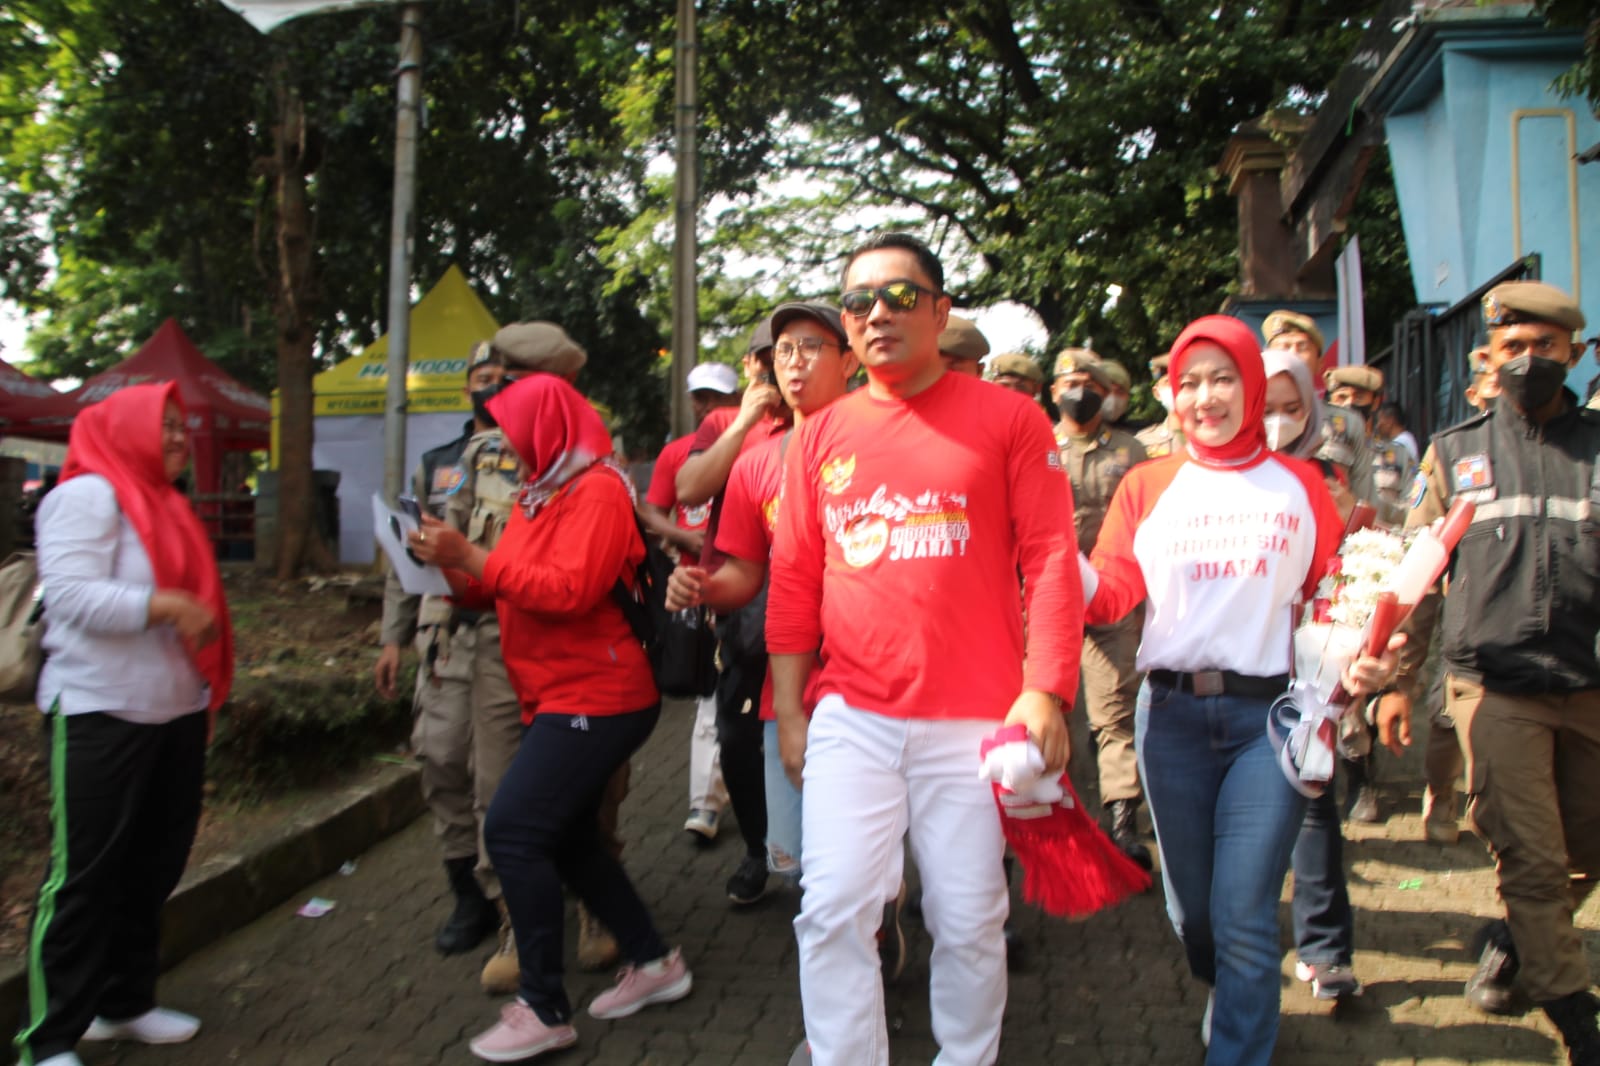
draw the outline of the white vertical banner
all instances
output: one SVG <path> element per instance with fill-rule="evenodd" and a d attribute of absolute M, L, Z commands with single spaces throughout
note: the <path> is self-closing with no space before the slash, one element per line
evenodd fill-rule
<path fill-rule="evenodd" d="M 1353 234 L 1336 260 L 1335 267 L 1337 292 L 1338 348 L 1338 366 L 1365 365 L 1364 300 L 1359 238 Z"/>
<path fill-rule="evenodd" d="M 224 5 L 240 14 L 261 33 L 268 33 L 284 22 L 303 15 L 393 4 L 401 0 L 220 0 Z"/>

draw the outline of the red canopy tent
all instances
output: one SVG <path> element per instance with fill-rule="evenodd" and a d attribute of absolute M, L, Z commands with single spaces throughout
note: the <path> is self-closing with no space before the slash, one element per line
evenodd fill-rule
<path fill-rule="evenodd" d="M 58 441 L 66 441 L 73 418 L 82 406 L 73 396 L 61 393 L 0 359 L 0 434 Z"/>
<path fill-rule="evenodd" d="M 113 368 L 92 377 L 69 396 L 81 406 L 92 404 L 129 385 L 175 380 L 187 412 L 195 476 L 194 492 L 210 495 L 224 490 L 221 484 L 222 455 L 226 452 L 264 450 L 270 448 L 271 408 L 268 399 L 245 386 L 204 356 L 173 319 L 169 318 L 136 353 Z"/>

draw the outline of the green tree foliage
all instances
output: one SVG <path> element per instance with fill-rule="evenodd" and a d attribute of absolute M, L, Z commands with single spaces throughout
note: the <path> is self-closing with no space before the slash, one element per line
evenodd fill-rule
<path fill-rule="evenodd" d="M 1557 83 L 1563 92 L 1584 97 L 1596 115 L 1600 117 L 1600 8 L 1591 0 L 1535 0 L 1535 8 L 1552 27 L 1581 30 L 1584 38 L 1584 50 L 1581 58 Z"/>
<path fill-rule="evenodd" d="M 0 12 L 0 110 L 14 121 L 1 125 L 0 292 L 44 318 L 28 344 L 47 371 L 82 376 L 116 362 L 172 314 L 208 353 L 258 389 L 274 385 L 271 280 L 275 272 L 274 205 L 263 167 L 272 152 L 273 98 L 268 69 L 281 60 L 306 109 L 305 162 L 314 221 L 318 349 L 329 363 L 377 338 L 386 327 L 398 17 L 393 7 L 299 19 L 266 38 L 214 0 L 25 0 Z M 625 222 L 643 164 L 628 151 L 605 94 L 634 61 L 635 39 L 619 22 L 553 3 L 443 0 L 425 5 L 425 125 L 419 147 L 414 273 L 419 293 L 453 262 L 462 267 L 500 321 L 543 317 L 561 322 L 592 354 L 581 385 L 624 417 L 624 429 L 636 439 L 659 439 L 665 428 L 655 364 L 662 331 L 642 314 L 647 278 L 618 285 L 595 251 L 595 232 Z"/>
<path fill-rule="evenodd" d="M 1216 309 L 1236 279 L 1237 213 L 1216 166 L 1233 128 L 1277 105 L 1312 110 L 1377 5 L 1279 0 L 1257 4 L 1078 0 L 911 0 L 864 10 L 835 0 L 784 6 L 762 0 L 712 2 L 701 24 L 707 182 L 732 198 L 711 231 L 757 247 L 795 272 L 819 264 L 836 265 L 863 229 L 906 215 L 944 251 L 959 301 L 976 306 L 1010 298 L 1037 310 L 1057 344 L 1092 339 L 1098 349 L 1138 368 L 1195 315 Z M 815 181 L 797 200 L 776 203 L 747 194 L 762 175 L 800 175 Z M 656 54 L 635 69 L 636 84 L 665 79 L 670 56 Z M 636 123 L 638 129 L 665 130 L 671 94 L 657 87 L 655 121 Z M 1399 245 L 1398 229 L 1363 240 Z"/>

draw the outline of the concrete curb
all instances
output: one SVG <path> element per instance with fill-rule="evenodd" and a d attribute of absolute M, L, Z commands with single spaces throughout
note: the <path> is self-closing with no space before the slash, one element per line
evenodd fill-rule
<path fill-rule="evenodd" d="M 373 779 L 325 797 L 269 835 L 250 841 L 248 852 L 215 856 L 203 865 L 189 870 L 163 908 L 162 967 L 165 971 L 203 947 L 245 925 L 415 820 L 424 810 L 417 766 L 385 766 Z M 13 1020 L 21 1018 L 27 1000 L 27 979 L 24 959 L 0 961 L 0 1025 L 9 1037 Z"/>

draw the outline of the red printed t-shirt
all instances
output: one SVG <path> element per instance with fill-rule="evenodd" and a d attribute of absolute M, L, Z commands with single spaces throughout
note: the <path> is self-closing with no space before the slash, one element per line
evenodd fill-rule
<path fill-rule="evenodd" d="M 1133 467 L 1117 489 L 1091 559 L 1101 578 L 1086 611 L 1089 623 L 1115 622 L 1143 600 L 1148 604 L 1136 668 L 1182 671 L 1221 669 L 1253 676 L 1275 676 L 1289 671 L 1294 604 L 1311 596 L 1341 538 L 1342 524 L 1320 470 L 1309 462 L 1267 452 L 1242 467 L 1219 469 L 1177 454 Z"/>
<path fill-rule="evenodd" d="M 1082 637 L 1082 602 L 1070 494 L 1048 421 L 1040 408 L 1019 394 L 973 378 L 948 373 L 907 400 L 881 400 L 860 389 L 808 418 L 787 449 L 784 496 L 774 543 L 766 634 L 770 654 L 801 654 L 820 649 L 819 695 L 839 694 L 850 706 L 895 717 L 1002 719 L 1023 688 L 1054 692 L 1070 705 L 1076 693 Z M 1023 606 L 1029 619 L 1024 663 Z"/>
<path fill-rule="evenodd" d="M 716 546 L 720 554 L 766 565 L 769 561 L 783 490 L 783 438 L 779 437 L 758 448 L 742 454 L 735 462 L 725 489 Z M 772 679 L 769 665 L 761 691 L 759 717 L 763 720 L 774 720 Z M 815 683 L 820 674 L 813 668 L 803 698 L 803 708 L 809 715 L 816 703 Z"/>
<path fill-rule="evenodd" d="M 694 434 L 687 434 L 668 443 L 661 451 L 656 460 L 646 498 L 647 502 L 673 513 L 676 524 L 685 531 L 700 531 L 707 527 L 711 511 L 711 500 L 691 507 L 678 501 L 675 484 L 677 474 L 688 457 L 695 438 Z"/>
<path fill-rule="evenodd" d="M 514 508 L 502 537 L 489 556 L 481 582 L 474 580 L 457 600 L 465 605 L 484 604 L 492 597 L 499 618 L 504 661 L 526 725 L 539 713 L 611 715 L 640 710 L 656 703 L 659 698 L 644 650 L 609 593 L 620 576 L 631 586 L 634 568 L 644 555 L 628 490 L 614 472 L 598 465 L 573 480 L 530 521 L 520 506 Z"/>

